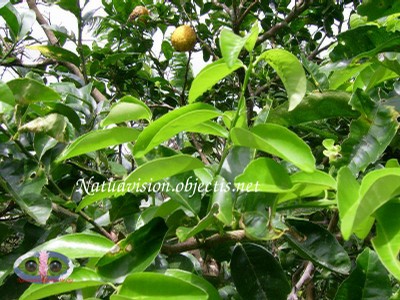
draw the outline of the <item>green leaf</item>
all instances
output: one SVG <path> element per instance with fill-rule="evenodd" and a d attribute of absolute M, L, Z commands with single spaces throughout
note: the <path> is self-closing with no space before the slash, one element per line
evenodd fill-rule
<path fill-rule="evenodd" d="M 101 257 L 111 249 L 114 245 L 114 243 L 108 239 L 98 234 L 90 233 L 75 233 L 73 234 L 67 234 L 51 240 L 36 247 L 31 251 L 38 251 L 42 250 L 53 251 L 63 254 L 71 259 L 78 258 L 97 257 Z"/>
<path fill-rule="evenodd" d="M 54 138 L 58 141 L 63 142 L 64 140 L 64 134 L 67 123 L 65 117 L 56 113 L 52 113 L 44 117 L 40 117 L 33 120 L 25 124 L 19 128 L 19 132 L 29 131 L 35 133 L 44 133 Z"/>
<path fill-rule="evenodd" d="M 144 272 L 146 273 L 138 273 L 132 274 L 127 277 L 122 285 L 118 295 L 127 297 L 125 299 L 136 299 L 167 300 L 165 299 L 182 300 L 192 299 L 195 300 L 205 300 L 209 298 L 206 292 L 202 289 L 189 282 L 170 276 L 158 273 Z"/>
<path fill-rule="evenodd" d="M 228 68 L 232 68 L 237 61 L 240 53 L 246 43 L 246 38 L 241 37 L 237 35 L 230 29 L 224 28 L 221 32 L 219 42 L 222 56 L 228 67 Z"/>
<path fill-rule="evenodd" d="M 110 111 L 106 118 L 101 122 L 101 126 L 107 126 L 111 124 L 115 124 L 130 121 L 135 121 L 143 119 L 150 121 L 152 117 L 152 113 L 145 103 L 134 97 L 130 96 L 126 96 L 122 98 L 116 103 L 112 106 Z"/>
<path fill-rule="evenodd" d="M 293 185 L 293 187 L 290 192 L 290 193 L 279 195 L 278 200 L 279 203 L 290 200 L 297 199 L 304 199 L 308 197 L 314 197 L 318 196 L 322 192 L 328 190 L 336 190 L 336 182 L 330 174 L 317 170 L 312 173 L 307 173 L 302 171 L 294 174 L 289 177 Z"/>
<path fill-rule="evenodd" d="M 236 177 L 235 182 L 235 186 L 238 190 L 249 191 L 275 193 L 283 193 L 289 191 L 292 187 L 292 183 L 286 169 L 272 159 L 268 158 L 259 158 L 252 161 L 246 168 L 242 174 Z"/>
<path fill-rule="evenodd" d="M 342 144 L 342 159 L 338 160 L 336 164 L 339 166 L 348 165 L 354 174 L 364 170 L 372 163 L 376 162 L 383 153 L 392 140 L 396 133 L 399 126 L 397 119 L 398 114 L 393 108 L 379 105 L 371 114 L 368 118 L 362 116 L 358 119 L 352 122 L 350 126 L 350 133 L 348 137 Z"/>
<path fill-rule="evenodd" d="M 58 61 L 66 62 L 70 62 L 74 64 L 75 66 L 79 67 L 80 65 L 80 58 L 74 53 L 70 51 L 60 47 L 56 46 L 33 45 L 26 48 L 33 50 L 38 50 L 43 56 L 54 59 Z"/>
<path fill-rule="evenodd" d="M 139 136 L 133 149 L 133 153 L 136 159 L 142 157 L 152 149 L 175 135 L 183 131 L 190 131 L 191 128 L 206 121 L 214 118 L 220 115 L 220 112 L 210 105 L 202 103 L 197 103 L 191 105 L 185 106 L 170 112 L 164 115 L 145 128 Z"/>
<path fill-rule="evenodd" d="M 335 61 L 352 59 L 356 61 L 365 57 L 367 58 L 372 57 L 381 52 L 389 52 L 393 51 L 398 52 L 400 49 L 399 45 L 400 39 L 400 32 L 388 32 L 385 27 L 379 27 L 375 25 L 366 25 L 345 31 L 337 36 L 338 43 L 336 47 L 331 51 L 329 55 L 332 61 Z M 357 43 L 353 43 L 356 39 Z"/>
<path fill-rule="evenodd" d="M 92 131 L 79 137 L 68 146 L 64 150 L 57 159 L 56 162 L 60 162 L 67 159 L 87 153 L 91 152 L 108 147 L 135 141 L 139 134 L 140 133 L 137 129 L 124 127 L 116 127 L 108 129 L 104 129 Z"/>
<path fill-rule="evenodd" d="M 252 158 L 252 150 L 246 147 L 237 147 L 235 146 L 230 149 L 228 154 L 223 163 L 220 173 L 221 176 L 225 178 L 228 182 L 233 183 L 235 179 L 238 175 L 242 174 L 247 165 L 249 164 Z"/>
<path fill-rule="evenodd" d="M 262 240 L 267 241 L 277 239 L 281 237 L 287 228 L 282 222 L 276 220 L 279 215 L 271 221 L 267 216 L 267 212 L 255 211 L 251 211 L 249 212 L 245 212 L 242 216 L 244 228 L 247 237 L 253 240 Z"/>
<path fill-rule="evenodd" d="M 254 49 L 259 33 L 259 21 L 255 22 L 250 31 L 245 38 L 246 40 L 246 42 L 245 47 L 248 52 L 250 52 Z"/>
<path fill-rule="evenodd" d="M 330 91 L 326 92 L 309 94 L 294 110 L 288 112 L 288 103 L 285 103 L 273 109 L 271 109 L 267 120 L 269 122 L 289 126 L 297 125 L 303 123 L 334 118 L 348 117 L 353 118 L 359 117 L 359 113 L 353 110 L 349 103 L 351 94 L 339 91 L 335 92 Z"/>
<path fill-rule="evenodd" d="M 207 215 L 201 220 L 200 220 L 196 226 L 192 227 L 183 227 L 181 226 L 177 228 L 176 233 L 177 236 L 181 242 L 183 242 L 201 232 L 206 229 L 211 225 L 213 224 L 215 220 L 215 216 L 214 215 L 218 210 L 218 206 L 215 205 L 211 207 L 211 208 Z"/>
<path fill-rule="evenodd" d="M 13 93 L 15 98 L 19 104 L 29 104 L 33 102 L 38 102 L 40 101 L 45 102 L 51 102 L 56 101 L 61 99 L 60 95 L 51 88 L 46 86 L 39 82 L 35 80 L 27 78 L 20 78 L 7 82 L 8 86 Z"/>
<path fill-rule="evenodd" d="M 217 123 L 212 121 L 207 121 L 205 122 L 194 126 L 189 130 L 188 131 L 197 133 L 214 135 L 215 136 L 219 136 L 224 138 L 228 138 L 229 134 L 227 130 L 223 127 Z"/>
<path fill-rule="evenodd" d="M 208 300 L 217 300 L 221 299 L 221 298 L 218 292 L 215 287 L 206 280 L 203 278 L 192 273 L 185 271 L 177 269 L 167 269 L 164 274 L 168 276 L 171 276 L 179 279 L 186 282 L 190 283 L 195 286 L 201 289 L 208 294 Z"/>
<path fill-rule="evenodd" d="M 362 16 L 367 16 L 369 22 L 371 21 L 400 12 L 400 3 L 396 1 L 390 0 L 382 0 L 378 1 L 374 0 L 363 0 L 361 4 L 357 8 L 357 12 Z"/>
<path fill-rule="evenodd" d="M 398 255 L 400 250 L 400 224 L 397 217 L 400 215 L 400 203 L 394 201 L 386 204 L 377 211 L 375 215 L 377 222 L 376 228 L 377 232 L 376 236 L 372 240 L 372 244 L 381 261 L 388 271 L 400 282 L 400 263 Z"/>
<path fill-rule="evenodd" d="M 51 296 L 60 294 L 89 287 L 98 286 L 106 284 L 99 275 L 97 275 L 94 271 L 87 268 L 75 268 L 73 272 L 67 280 L 63 282 L 57 282 L 50 284 L 32 284 L 23 294 L 19 299 L 22 300 L 33 300 L 45 298 Z"/>
<path fill-rule="evenodd" d="M 231 188 L 231 183 L 226 181 L 221 175 L 217 175 L 215 182 L 213 195 L 212 196 L 212 204 L 218 206 L 218 213 L 214 216 L 218 219 L 226 225 L 230 226 L 233 220 L 233 202 Z"/>
<path fill-rule="evenodd" d="M 167 60 L 171 60 L 173 56 L 174 50 L 170 43 L 169 42 L 164 40 L 161 45 L 161 48 L 164 55 Z"/>
<path fill-rule="evenodd" d="M 331 233 L 322 227 L 311 222 L 301 220 L 287 219 L 286 222 L 292 228 L 285 235 L 289 243 L 300 253 L 302 257 L 330 270 L 336 272 L 343 274 L 348 274 L 351 266 L 350 258 L 345 250 Z"/>
<path fill-rule="evenodd" d="M 58 2 L 57 0 L 57 5 L 61 7 L 61 8 L 70 12 L 75 15 L 76 18 L 80 18 L 79 17 L 81 13 L 81 10 L 79 6 L 79 2 L 75 1 L 67 0 L 59 0 Z"/>
<path fill-rule="evenodd" d="M 240 128 L 233 128 L 231 131 L 231 139 L 235 145 L 244 146 L 263 151 L 275 155 L 292 163 L 301 169 L 307 172 L 313 172 L 315 169 L 315 159 L 312 154 L 310 147 L 300 138 L 294 133 L 288 129 L 279 125 L 271 124 L 260 124 L 251 129 L 251 131 Z"/>
<path fill-rule="evenodd" d="M 357 257 L 357 265 L 350 275 L 340 286 L 334 299 L 337 300 L 375 300 L 388 299 L 391 295 L 391 286 L 387 271 L 385 269 L 379 260 L 375 252 L 366 247 L 363 252 Z"/>
<path fill-rule="evenodd" d="M 12 92 L 6 83 L 0 81 L 0 102 L 5 103 L 13 107 L 15 104 L 15 100 L 14 96 Z"/>
<path fill-rule="evenodd" d="M 265 60 L 277 73 L 285 87 L 288 95 L 289 105 L 289 111 L 293 110 L 302 100 L 305 95 L 306 91 L 307 80 L 305 74 L 304 70 L 301 64 L 298 59 L 294 55 L 287 51 L 282 49 L 272 49 L 264 52 L 257 58 L 256 64 L 261 60 Z"/>
<path fill-rule="evenodd" d="M 268 252 L 265 248 L 259 245 L 249 243 L 247 244 L 237 244 L 234 249 L 231 261 L 231 271 L 233 280 L 238 291 L 242 298 L 247 300 L 286 300 L 290 290 L 290 286 L 280 265 L 273 255 Z"/>
<path fill-rule="evenodd" d="M 144 271 L 153 261 L 160 251 L 165 235 L 168 229 L 163 219 L 159 218 L 155 218 L 145 225 L 127 236 L 126 238 L 122 240 L 100 259 L 97 264 L 98 272 L 101 276 L 115 282 L 120 283 L 125 279 L 127 275 L 131 273 Z"/>
<path fill-rule="evenodd" d="M 229 68 L 224 59 L 220 59 L 206 66 L 196 77 L 193 81 L 189 93 L 189 103 L 193 103 L 196 99 L 202 95 L 207 91 L 213 87 L 216 83 L 230 74 L 241 67 L 243 67 L 243 63 L 238 60 L 235 62 L 231 68 Z"/>
<path fill-rule="evenodd" d="M 107 197 L 124 195 L 127 192 L 144 192 L 149 184 L 150 183 L 188 171 L 204 167 L 203 163 L 199 160 L 188 155 L 175 155 L 175 156 L 159 158 L 146 163 L 140 166 L 128 175 L 128 177 L 123 181 L 116 181 L 108 184 L 99 191 L 91 193 L 83 198 L 78 207 L 77 211 L 97 201 Z"/>
<path fill-rule="evenodd" d="M 7 5 L 2 6 L 0 10 L 0 14 L 6 22 L 8 27 L 9 27 L 13 40 L 17 40 L 18 38 L 19 33 L 20 29 L 20 15 L 18 12 L 11 3 L 5 4 Z"/>

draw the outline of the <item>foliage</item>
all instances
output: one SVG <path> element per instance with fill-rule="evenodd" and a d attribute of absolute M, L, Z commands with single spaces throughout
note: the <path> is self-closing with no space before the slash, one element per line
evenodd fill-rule
<path fill-rule="evenodd" d="M 44 5 L 61 9 L 78 24 L 76 35 L 70 29 L 48 24 L 35 0 L 27 0 L 25 5 L 18 1 L 0 1 L 0 12 L 6 27 L 1 37 L 1 66 L 13 79 L 4 76 L 0 84 L 0 288 L 3 299 L 275 299 L 398 299 L 400 276 L 400 180 L 398 120 L 400 108 L 400 36 L 399 5 L 390 1 L 297 1 L 294 6 L 285 0 L 263 1 L 168 1 L 102 0 L 103 15 L 87 9 L 88 1 L 43 1 Z M 68 281 L 47 285 L 19 283 L 12 269 L 14 261 L 26 252 L 43 250 L 59 252 L 74 260 L 75 268 Z M 185 53 L 174 52 L 169 34 L 181 24 L 190 24 L 196 32 L 197 42 L 193 51 Z M 41 43 L 31 29 L 35 21 L 42 25 L 48 41 Z M 129 15 L 137 5 L 145 6 L 150 14 L 134 18 Z M 87 28 L 95 38 L 91 45 L 83 43 L 82 34 Z M 155 36 L 162 36 L 160 54 L 154 51 Z M 194 77 L 200 59 L 208 64 Z M 348 30 L 344 25 L 344 14 L 351 11 Z M 37 61 L 28 60 L 34 52 L 41 57 Z"/>

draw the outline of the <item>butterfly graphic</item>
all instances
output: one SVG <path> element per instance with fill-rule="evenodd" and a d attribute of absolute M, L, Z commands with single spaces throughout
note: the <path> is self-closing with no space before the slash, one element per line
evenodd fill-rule
<path fill-rule="evenodd" d="M 73 264 L 70 259 L 62 254 L 56 252 L 43 250 L 36 252 L 28 252 L 17 259 L 14 264 L 14 273 L 24 281 L 36 283 L 51 283 L 65 280 L 73 272 Z"/>

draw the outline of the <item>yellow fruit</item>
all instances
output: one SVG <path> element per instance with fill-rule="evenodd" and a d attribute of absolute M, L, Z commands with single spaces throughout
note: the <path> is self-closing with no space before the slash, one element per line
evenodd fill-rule
<path fill-rule="evenodd" d="M 149 12 L 146 7 L 142 6 L 136 6 L 132 12 L 131 13 L 129 17 L 128 21 L 132 22 L 138 18 L 144 16 L 148 16 L 149 14 Z"/>
<path fill-rule="evenodd" d="M 195 31 L 189 26 L 187 25 L 183 25 L 179 27 L 172 33 L 171 40 L 172 45 L 176 51 L 183 52 L 192 50 L 194 46 L 196 43 L 196 35 Z"/>

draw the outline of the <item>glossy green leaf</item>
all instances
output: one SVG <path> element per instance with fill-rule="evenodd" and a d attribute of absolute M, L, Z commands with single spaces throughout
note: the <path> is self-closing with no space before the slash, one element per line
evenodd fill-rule
<path fill-rule="evenodd" d="M 208 300 L 216 300 L 221 299 L 220 295 L 216 289 L 213 285 L 203 278 L 192 273 L 178 269 L 167 269 L 164 274 L 168 276 L 171 276 L 179 279 L 186 282 L 190 283 L 195 286 L 201 289 L 208 294 Z"/>
<path fill-rule="evenodd" d="M 363 0 L 361 4 L 357 8 L 357 12 L 362 16 L 367 16 L 369 22 L 386 16 L 400 12 L 400 4 L 398 1 L 388 0 L 378 0 L 380 1 L 372 0 Z"/>
<path fill-rule="evenodd" d="M 108 147 L 135 141 L 139 134 L 140 133 L 137 129 L 124 127 L 115 127 L 108 129 L 104 129 L 92 131 L 79 137 L 68 146 L 64 150 L 56 160 L 58 162 L 80 155 Z"/>
<path fill-rule="evenodd" d="M 355 77 L 366 68 L 371 65 L 371 62 L 365 62 L 361 64 L 356 64 L 347 66 L 341 69 L 334 69 L 329 79 L 329 85 L 330 89 L 335 90 L 350 80 L 354 77 Z"/>
<path fill-rule="evenodd" d="M 379 158 L 393 139 L 399 126 L 397 119 L 398 113 L 391 107 L 381 106 L 377 106 L 368 118 L 362 117 L 352 122 L 350 126 L 350 133 L 348 137 L 341 146 L 342 148 L 342 159 L 337 161 L 337 166 L 348 165 L 354 174 L 364 170 L 372 163 L 378 160 Z"/>
<path fill-rule="evenodd" d="M 127 237 L 119 242 L 97 262 L 97 267 L 98 273 L 103 277 L 118 283 L 120 283 L 125 279 L 127 275 L 131 273 L 144 271 L 153 261 L 160 251 L 165 235 L 168 229 L 163 219 L 159 218 L 155 218 L 145 225 L 127 236 Z"/>
<path fill-rule="evenodd" d="M 166 114 L 147 126 L 139 136 L 133 149 L 133 153 L 136 159 L 142 157 L 152 149 L 182 131 L 190 131 L 191 128 L 206 121 L 214 118 L 220 115 L 220 112 L 210 105 L 202 103 L 197 103 L 179 108 Z"/>
<path fill-rule="evenodd" d="M 234 62 L 233 66 L 230 69 L 223 58 L 212 63 L 204 68 L 195 78 L 192 83 L 189 93 L 189 103 L 193 103 L 199 97 L 214 86 L 218 82 L 236 70 L 243 66 L 242 62 L 238 60 Z"/>
<path fill-rule="evenodd" d="M 326 92 L 309 94 L 294 110 L 288 112 L 288 103 L 283 104 L 270 111 L 267 121 L 273 123 L 289 126 L 297 125 L 303 123 L 327 119 L 343 117 L 355 118 L 360 116 L 358 112 L 353 110 L 349 103 L 351 94 L 339 91 L 335 92 L 330 91 Z"/>
<path fill-rule="evenodd" d="M 400 194 L 400 168 L 390 168 L 386 169 L 381 169 L 370 172 L 364 177 L 359 190 L 359 200 L 357 203 L 358 207 L 354 219 L 354 229 L 357 229 L 361 223 L 362 224 L 382 206 L 389 201 Z M 372 226 L 366 230 L 365 236 L 358 236 L 361 238 L 365 238 Z"/>
<path fill-rule="evenodd" d="M 235 182 L 235 187 L 239 190 L 250 192 L 250 191 L 276 193 L 283 193 L 288 191 L 293 187 L 289 175 L 284 167 L 270 158 L 259 158 L 252 161 L 246 168 L 242 174 L 236 177 Z"/>
<path fill-rule="evenodd" d="M 36 251 L 45 250 L 58 252 L 65 255 L 71 259 L 78 258 L 97 257 L 101 257 L 111 249 L 115 245 L 112 241 L 98 234 L 90 233 L 75 233 L 71 234 L 67 234 L 51 240 L 42 244 L 31 251 Z"/>
<path fill-rule="evenodd" d="M 215 220 L 215 216 L 214 215 L 218 210 L 218 205 L 213 205 L 207 215 L 201 220 L 200 220 L 196 226 L 192 227 L 185 227 L 181 226 L 177 228 L 176 233 L 177 236 L 181 242 L 183 242 L 199 233 L 203 231 L 213 224 Z"/>
<path fill-rule="evenodd" d="M 350 275 L 340 286 L 334 299 L 337 300 L 373 300 L 388 299 L 391 295 L 391 286 L 387 271 L 386 271 L 375 252 L 366 247 L 363 252 L 357 257 L 357 265 Z"/>
<path fill-rule="evenodd" d="M 7 84 L 1 81 L 0 82 L 0 102 L 7 104 L 13 107 L 15 104 L 15 99 L 13 93 L 10 89 Z"/>
<path fill-rule="evenodd" d="M 212 121 L 207 121 L 205 122 L 194 126 L 189 130 L 188 131 L 197 133 L 214 135 L 215 136 L 219 136 L 224 138 L 228 138 L 229 134 L 227 130 L 223 127 L 217 123 Z"/>
<path fill-rule="evenodd" d="M 229 182 L 234 183 L 235 178 L 239 175 L 242 174 L 247 165 L 249 164 L 252 158 L 252 150 L 246 147 L 237 147 L 235 146 L 230 149 L 228 154 L 224 161 L 221 169 L 220 174 L 223 177 Z"/>
<path fill-rule="evenodd" d="M 246 36 L 246 40 L 245 47 L 248 52 L 251 52 L 254 48 L 256 44 L 259 33 L 259 21 L 255 22 L 250 31 Z"/>
<path fill-rule="evenodd" d="M 130 121 L 135 121 L 143 119 L 150 121 L 152 117 L 152 113 L 145 103 L 134 97 L 130 96 L 126 96 L 122 98 L 116 103 L 112 106 L 109 113 L 105 119 L 101 122 L 101 126 L 107 126 L 111 124 L 115 124 Z"/>
<path fill-rule="evenodd" d="M 263 247 L 259 245 L 249 243 L 247 244 L 237 244 L 234 249 L 231 261 L 231 272 L 233 280 L 238 291 L 242 298 L 247 300 L 286 300 L 290 290 L 290 286 L 282 268 L 276 259 Z"/>
<path fill-rule="evenodd" d="M 218 206 L 218 211 L 215 216 L 222 222 L 226 225 L 230 226 L 233 220 L 233 202 L 231 189 L 232 189 L 231 183 L 226 181 L 221 175 L 217 175 L 214 186 L 214 191 L 212 197 L 212 204 Z"/>
<path fill-rule="evenodd" d="M 165 219 L 174 212 L 180 208 L 180 204 L 174 201 L 168 200 L 169 201 L 165 201 L 159 206 L 152 206 L 145 209 L 140 215 L 136 223 L 136 228 L 139 228 L 148 223 L 153 219 L 157 217 L 160 217 Z"/>
<path fill-rule="evenodd" d="M 222 55 L 224 60 L 229 68 L 232 68 L 237 61 L 238 57 L 246 42 L 246 38 L 236 35 L 231 29 L 225 28 L 221 31 L 219 42 Z"/>
<path fill-rule="evenodd" d="M 148 162 L 142 165 L 129 174 L 125 180 L 117 181 L 107 184 L 99 191 L 92 192 L 83 198 L 77 209 L 78 211 L 87 206 L 95 202 L 108 197 L 114 197 L 122 195 L 129 191 L 134 193 L 146 191 L 148 184 L 159 181 L 159 180 L 192 170 L 205 167 L 200 160 L 188 155 L 175 155 L 175 156 L 159 158 Z"/>
<path fill-rule="evenodd" d="M 348 274 L 351 266 L 350 259 L 347 253 L 344 249 L 330 232 L 318 225 L 308 221 L 289 219 L 285 222 L 290 226 L 290 230 L 285 235 L 290 245 L 298 251 L 302 257 L 330 270 L 336 272 L 343 274 Z"/>
<path fill-rule="evenodd" d="M 330 174 L 317 170 L 315 172 L 309 173 L 301 171 L 294 174 L 289 177 L 293 185 L 293 187 L 289 193 L 285 194 L 279 195 L 278 202 L 282 202 L 299 198 L 300 199 L 304 199 L 308 197 L 314 197 L 320 195 L 323 191 L 330 190 L 336 190 L 336 182 Z"/>
<path fill-rule="evenodd" d="M 306 87 L 307 81 L 303 67 L 299 61 L 294 55 L 287 51 L 282 49 L 272 49 L 264 52 L 259 56 L 256 62 L 257 63 L 261 60 L 265 60 L 277 73 L 285 87 L 288 95 L 289 104 L 288 109 L 289 111 L 293 110 L 296 106 L 300 104 L 304 97 L 306 92 Z"/>
<path fill-rule="evenodd" d="M 299 168 L 307 172 L 313 172 L 315 169 L 315 159 L 312 154 L 310 147 L 300 138 L 294 133 L 288 129 L 279 125 L 271 124 L 261 124 L 252 128 L 251 131 L 240 128 L 233 128 L 231 131 L 231 138 L 234 144 L 240 146 L 244 146 L 263 151 L 275 155 L 292 163 Z"/>
<path fill-rule="evenodd" d="M 338 44 L 330 53 L 330 58 L 334 61 L 349 59 L 357 60 L 366 57 L 372 57 L 381 52 L 399 51 L 400 32 L 388 32 L 385 27 L 379 27 L 376 25 L 365 25 L 367 26 L 362 26 L 343 32 L 337 36 Z M 357 39 L 357 43 L 353 42 Z"/>
<path fill-rule="evenodd" d="M 400 203 L 394 201 L 386 204 L 378 210 L 375 214 L 377 220 L 376 231 L 376 236 L 372 240 L 372 244 L 381 261 L 388 271 L 400 282 L 400 263 L 399 259 L 400 245 L 400 224 L 397 217 L 400 215 Z"/>
<path fill-rule="evenodd" d="M 35 80 L 28 78 L 19 78 L 6 82 L 8 86 L 13 93 L 15 98 L 19 104 L 29 104 L 33 102 L 40 102 L 38 101 L 46 102 L 50 102 L 60 100 L 60 95 L 51 88 L 46 86 L 39 82 Z"/>
<path fill-rule="evenodd" d="M 207 293 L 202 289 L 189 282 L 170 276 L 158 273 L 145 272 L 147 273 L 135 273 L 127 277 L 122 285 L 118 295 L 127 297 L 127 299 L 138 299 L 164 300 L 168 299 L 179 300 L 185 300 L 189 299 L 198 300 L 204 300 L 209 299 Z"/>
<path fill-rule="evenodd" d="M 77 66 L 78 68 L 80 65 L 80 60 L 78 56 L 74 53 L 61 47 L 55 46 L 33 45 L 35 46 L 29 46 L 28 49 L 34 50 L 38 50 L 43 56 L 57 60 L 57 61 L 70 62 Z"/>
<path fill-rule="evenodd" d="M 98 274 L 92 270 L 87 268 L 75 268 L 72 274 L 63 282 L 58 282 L 50 284 L 32 284 L 23 294 L 19 299 L 22 300 L 32 300 L 45 298 L 51 296 L 60 294 L 88 287 L 98 286 L 106 284 Z"/>

